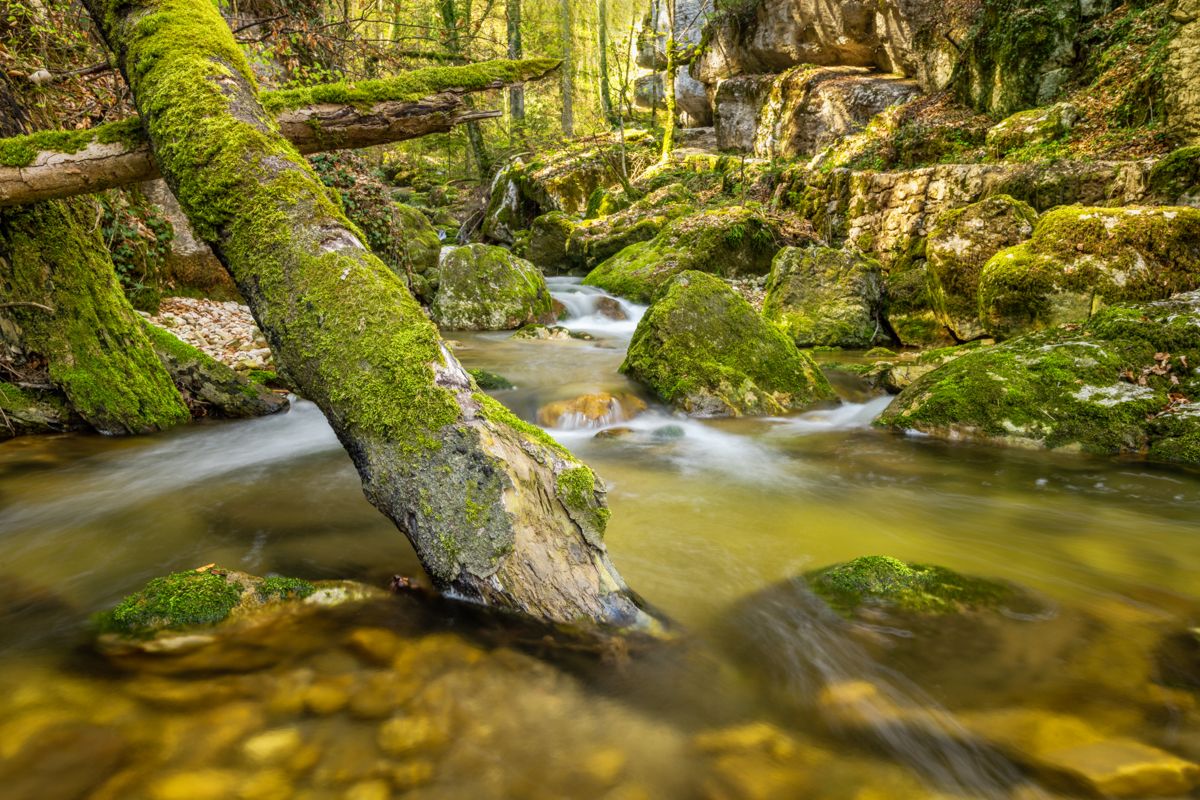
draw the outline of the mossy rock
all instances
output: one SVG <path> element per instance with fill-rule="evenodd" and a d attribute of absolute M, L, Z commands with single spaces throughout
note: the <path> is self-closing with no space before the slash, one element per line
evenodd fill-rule
<path fill-rule="evenodd" d="M 0 381 L 0 435 L 0 440 L 21 435 L 84 430 L 89 426 L 71 407 L 63 394 L 53 390 L 26 389 L 5 381 Z"/>
<path fill-rule="evenodd" d="M 864 379 L 872 386 L 891 394 L 898 394 L 920 377 L 949 362 L 981 347 L 990 346 L 990 340 L 976 340 L 965 344 L 927 350 L 915 354 L 906 353 L 879 360 L 874 365 L 868 365 L 863 374 Z"/>
<path fill-rule="evenodd" d="M 418 209 L 403 204 L 395 203 L 393 209 L 399 240 L 394 245 L 403 250 L 405 263 L 415 274 L 423 274 L 437 267 L 443 243 L 428 217 Z M 400 275 L 407 278 L 407 269 Z"/>
<path fill-rule="evenodd" d="M 633 244 L 653 239 L 673 220 L 694 212 L 696 197 L 683 186 L 673 184 L 656 190 L 619 208 L 614 204 L 612 210 L 599 218 L 582 221 L 572 232 L 567 247 L 567 259 L 572 269 L 591 269 Z"/>
<path fill-rule="evenodd" d="M 878 424 L 953 439 L 966 438 L 1038 448 L 1079 450 L 1099 454 L 1137 454 L 1161 461 L 1200 464 L 1200 404 L 1189 400 L 1200 396 L 1200 378 L 1192 365 L 1200 363 L 1200 292 L 1191 292 L 1163 301 L 1107 307 L 1082 325 L 1070 324 L 1016 338 L 995 347 L 979 348 L 921 377 L 899 395 L 878 420 Z"/>
<path fill-rule="evenodd" d="M 865 605 L 890 607 L 902 611 L 923 614 L 947 614 L 975 608 L 994 608 L 1014 595 L 1014 589 L 1009 585 L 983 579 L 964 576 L 942 567 L 907 563 L 888 556 L 867 556 L 811 572 L 805 576 L 812 591 L 840 613 L 850 615 Z"/>
<path fill-rule="evenodd" d="M 892 332 L 901 344 L 906 346 L 939 347 L 952 344 L 954 339 L 935 311 L 928 264 L 924 256 L 924 240 L 914 240 L 910 247 L 910 251 L 894 261 L 884 278 L 885 316 Z"/>
<path fill-rule="evenodd" d="M 445 328 L 471 330 L 512 330 L 530 324 L 555 321 L 552 300 L 541 272 L 531 263 L 515 256 L 503 248 L 479 243 L 455 248 L 444 256 L 438 270 L 438 289 L 430 308 L 434 321 Z"/>
<path fill-rule="evenodd" d="M 867 348 L 880 341 L 891 341 L 882 322 L 883 288 L 882 268 L 877 261 L 853 250 L 814 246 L 807 248 L 786 247 L 776 256 L 766 287 L 763 315 L 782 329 L 798 347 L 831 346 L 850 348 Z"/>
<path fill-rule="evenodd" d="M 630 245 L 602 263 L 586 277 L 584 283 L 639 302 L 650 302 L 659 289 L 675 276 L 689 270 L 708 272 L 727 278 L 766 274 L 780 246 L 780 239 L 774 225 L 756 210 L 736 206 L 706 211 L 675 220 L 651 240 Z"/>
<path fill-rule="evenodd" d="M 687 271 L 673 278 L 643 317 L 633 337 L 621 371 L 650 388 L 665 401 L 690 414 L 701 416 L 771 415 L 806 409 L 834 397 L 832 387 L 809 356 L 796 349 L 788 337 L 757 314 L 752 307 L 723 281 L 705 273 Z"/>
<path fill-rule="evenodd" d="M 1147 187 L 1152 196 L 1165 203 L 1184 205 L 1200 205 L 1200 145 L 1193 145 L 1176 150 L 1155 164 L 1148 177 Z"/>
<path fill-rule="evenodd" d="M 530 227 L 530 235 L 526 250 L 526 257 L 534 264 L 544 270 L 558 271 L 567 269 L 567 244 L 577 225 L 568 215 L 560 211 L 553 211 L 534 220 Z"/>
<path fill-rule="evenodd" d="M 979 281 L 980 319 L 990 334 L 1005 337 L 1062 323 L 1083 321 L 1105 303 L 1162 299 L 1176 293 L 1200 288 L 1200 207 L 1145 207 L 1099 208 L 1071 206 L 1053 209 L 1041 217 L 1030 241 L 1001 251 L 986 263 Z"/>
<path fill-rule="evenodd" d="M 482 369 L 469 369 L 468 371 L 474 379 L 479 388 L 488 391 L 507 390 L 514 389 L 515 385 L 502 375 Z"/>
<path fill-rule="evenodd" d="M 1007 195 L 996 195 L 965 207 L 945 212 L 938 216 L 926 240 L 926 256 L 929 272 L 931 301 L 938 318 L 962 342 L 985 335 L 985 330 L 978 318 L 980 274 L 989 259 L 1001 250 L 1024 242 L 1032 236 L 1038 213 L 1030 206 Z"/>
<path fill-rule="evenodd" d="M 986 135 L 986 141 L 989 149 L 994 156 L 1000 156 L 1018 148 L 1036 146 L 1059 140 L 1068 134 L 1078 118 L 1078 110 L 1072 103 L 1062 102 L 1047 107 L 1018 112 L 1006 118 L 991 128 Z"/>

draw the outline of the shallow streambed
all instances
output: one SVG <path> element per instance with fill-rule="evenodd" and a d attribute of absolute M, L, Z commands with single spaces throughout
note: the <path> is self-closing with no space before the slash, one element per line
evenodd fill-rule
<path fill-rule="evenodd" d="M 256 670 L 158 674 L 112 669 L 87 648 L 86 619 L 158 574 L 213 562 L 250 572 L 386 583 L 392 574 L 420 571 L 403 538 L 365 502 L 348 459 L 314 407 L 301 401 L 284 417 L 188 428 L 153 437 L 120 440 L 80 436 L 16 440 L 0 445 L 0 790 L 4 797 L 302 798 L 449 797 L 1039 797 L 1047 782 L 966 735 L 1003 711 L 1051 727 L 1067 715 L 1102 737 L 1121 737 L 1200 759 L 1196 691 L 1160 686 L 1160 641 L 1200 623 L 1200 474 L 1128 462 L 985 448 L 891 435 L 869 428 L 887 399 L 875 399 L 781 420 L 683 420 L 654 405 L 618 436 L 595 437 L 596 430 L 552 430 L 608 481 L 613 515 L 607 542 L 628 583 L 688 631 L 676 645 L 646 652 L 575 653 L 539 644 L 538 636 L 441 604 L 405 597 L 327 614 L 254 643 Z M 850 642 L 836 624 L 762 590 L 813 567 L 876 553 L 1014 581 L 1046 597 L 1045 618 L 1017 619 L 985 648 L 965 634 L 931 668 L 900 675 Z M 616 372 L 640 308 L 624 306 L 631 319 L 616 323 L 592 312 L 595 295 L 562 278 L 551 286 L 573 316 L 564 324 L 595 335 L 594 341 L 512 341 L 507 334 L 453 334 L 463 363 L 503 374 L 518 386 L 496 395 L 528 420 L 547 402 L 598 391 L 639 392 Z M 848 714 L 845 691 L 872 689 Z"/>

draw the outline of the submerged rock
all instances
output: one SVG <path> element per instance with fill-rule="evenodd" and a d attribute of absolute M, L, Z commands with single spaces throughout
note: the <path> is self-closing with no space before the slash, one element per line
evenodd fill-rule
<path fill-rule="evenodd" d="M 649 302 L 663 285 L 679 273 L 690 270 L 714 273 L 726 277 L 766 274 L 781 244 L 773 224 L 756 211 L 740 206 L 707 211 L 676 220 L 651 240 L 632 244 L 602 263 L 587 276 L 584 283 L 639 302 Z"/>
<path fill-rule="evenodd" d="M 926 254 L 934 304 L 940 321 L 961 341 L 975 339 L 986 333 L 979 319 L 979 279 L 985 264 L 999 251 L 1026 241 L 1033 233 L 1038 214 L 1030 206 L 1007 195 L 995 195 L 977 203 L 943 213 L 936 219 L 926 241 Z"/>
<path fill-rule="evenodd" d="M 995 336 L 1008 336 L 1061 323 L 1085 321 L 1102 303 L 1161 299 L 1178 292 L 1200 288 L 1200 209 L 1187 207 L 1139 207 L 1113 208 L 1061 207 L 1048 212 L 1040 219 L 1029 242 L 1002 250 L 986 263 L 979 281 L 979 309 L 984 326 Z"/>
<path fill-rule="evenodd" d="M 1101 454 L 1137 453 L 1158 460 L 1200 463 L 1200 380 L 1194 365 L 1200 364 L 1200 291 L 1162 301 L 1106 308 L 1082 325 L 1067 325 L 1013 339 L 1000 345 L 970 352 L 918 379 L 894 400 L 877 423 L 901 430 L 914 430 L 946 438 L 967 438 L 1032 447 L 1065 448 Z"/>
<path fill-rule="evenodd" d="M 634 335 L 621 371 L 649 387 L 663 400 L 688 413 L 699 416 L 768 415 L 800 410 L 833 398 L 833 390 L 815 363 L 781 332 L 754 312 L 753 308 L 722 281 L 703 273 L 689 271 L 675 277 L 645 314 Z"/>
<path fill-rule="evenodd" d="M 996 607 L 1017 597 L 1018 592 L 1012 585 L 962 575 L 938 566 L 911 564 L 886 556 L 868 556 L 808 573 L 806 578 L 812 591 L 840 613 L 853 615 L 865 606 L 892 609 L 899 612 L 936 615 Z"/>
<path fill-rule="evenodd" d="M 574 331 L 562 326 L 532 325 L 526 325 L 514 333 L 511 338 L 515 339 L 549 341 L 560 341 L 579 340 L 590 341 L 595 338 L 586 332 Z"/>
<path fill-rule="evenodd" d="M 516 387 L 505 377 L 487 370 L 481 369 L 469 369 L 468 371 L 476 382 L 479 388 L 489 391 L 514 389 Z"/>
<path fill-rule="evenodd" d="M 443 257 L 438 271 L 440 284 L 430 308 L 435 323 L 450 329 L 481 330 L 510 330 L 529 324 L 553 322 L 555 317 L 551 297 L 541 272 L 531 263 L 515 256 L 504 248 L 480 244 L 453 248 Z"/>
<path fill-rule="evenodd" d="M 763 314 L 766 319 L 779 325 L 798 347 L 829 346 L 852 348 L 867 348 L 880 341 L 891 341 L 882 322 L 883 284 L 882 270 L 878 262 L 851 250 L 815 246 L 806 249 L 785 247 L 776 257 L 767 283 Z"/>
<path fill-rule="evenodd" d="M 633 395 L 626 393 L 611 394 L 606 392 L 581 396 L 570 400 L 555 401 L 544 406 L 538 411 L 538 423 L 544 427 L 576 429 L 601 428 L 632 419 L 647 408 L 645 402 Z"/>

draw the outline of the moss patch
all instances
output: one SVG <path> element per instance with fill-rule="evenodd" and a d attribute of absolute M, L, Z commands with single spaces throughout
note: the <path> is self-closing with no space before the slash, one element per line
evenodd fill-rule
<path fill-rule="evenodd" d="M 431 312 L 437 324 L 453 329 L 484 330 L 512 330 L 527 324 L 554 322 L 552 299 L 542 273 L 531 263 L 515 256 L 503 248 L 479 243 L 456 248 L 447 254 L 438 268 L 438 289 L 431 306 Z"/>
<path fill-rule="evenodd" d="M 785 248 L 776 256 L 766 288 L 763 315 L 787 333 L 798 347 L 826 346 L 865 348 L 890 339 L 882 324 L 883 284 L 882 266 L 876 261 L 858 252 L 822 247 Z"/>
<path fill-rule="evenodd" d="M 907 612 L 923 614 L 947 614 L 973 608 L 994 607 L 1014 595 L 1013 588 L 1004 584 L 962 575 L 938 566 L 910 564 L 888 556 L 866 556 L 809 573 L 806 577 L 812 590 L 839 613 L 850 614 L 865 605 L 881 605 Z"/>
<path fill-rule="evenodd" d="M 239 603 L 244 590 L 241 585 L 227 580 L 227 572 L 218 568 L 202 572 L 194 571 L 180 572 L 151 580 L 143 589 L 124 599 L 114 608 L 97 616 L 96 623 L 101 632 L 121 634 L 134 637 L 147 637 L 161 630 L 180 630 L 193 627 L 214 625 L 226 619 Z"/>
<path fill-rule="evenodd" d="M 646 313 L 635 332 L 621 371 L 648 386 L 662 399 L 687 412 L 701 416 L 778 414 L 803 409 L 833 397 L 832 388 L 810 357 L 797 349 L 786 335 L 760 317 L 749 304 L 720 279 L 690 270 L 675 277 Z"/>

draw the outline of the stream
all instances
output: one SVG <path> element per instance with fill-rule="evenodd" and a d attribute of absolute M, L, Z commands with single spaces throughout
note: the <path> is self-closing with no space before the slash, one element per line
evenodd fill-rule
<path fill-rule="evenodd" d="M 1113 459 L 993 448 L 885 433 L 870 426 L 889 401 L 847 384 L 842 405 L 781 419 L 692 420 L 675 415 L 617 372 L 643 307 L 617 301 L 627 320 L 611 320 L 595 307 L 603 294 L 568 278 L 550 278 L 553 295 L 568 308 L 564 325 L 592 340 L 516 341 L 507 333 L 446 332 L 463 364 L 502 374 L 517 388 L 493 393 L 525 420 L 549 403 L 599 391 L 642 397 L 646 412 L 608 426 L 549 429 L 607 482 L 613 516 L 606 539 L 626 582 L 681 626 L 681 641 L 658 650 L 582 655 L 543 645 L 467 608 L 405 596 L 373 602 L 352 616 L 335 608 L 307 624 L 242 645 L 256 654 L 252 666 L 175 671 L 112 667 L 88 647 L 88 618 L 158 575 L 212 563 L 248 572 L 387 584 L 393 574 L 421 574 L 405 538 L 364 500 L 354 468 L 315 406 L 302 400 L 276 418 L 196 425 L 146 438 L 29 437 L 0 444 L 0 792 L 4 798 L 351 798 L 423 797 L 742 798 L 1038 798 L 1064 788 L 986 735 L 999 717 L 1085 726 L 1098 737 L 1132 740 L 1200 760 L 1200 693 L 1160 685 L 1160 642 L 1200 624 L 1200 473 Z M 950 630 L 931 654 L 909 645 L 914 633 L 883 629 L 856 637 L 790 579 L 816 568 L 876 553 L 1014 582 L 1045 599 L 1044 613 L 1013 616 L 982 637 Z"/>

